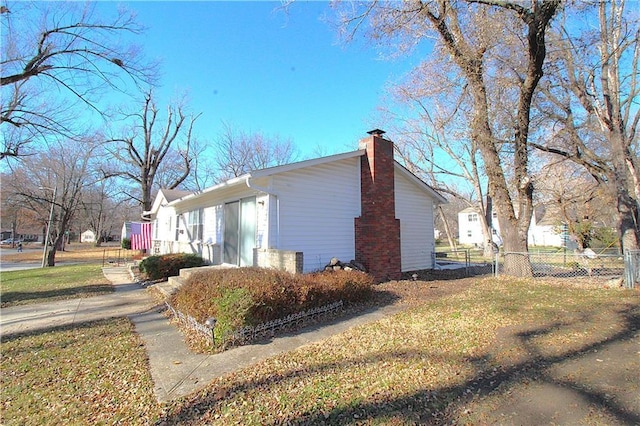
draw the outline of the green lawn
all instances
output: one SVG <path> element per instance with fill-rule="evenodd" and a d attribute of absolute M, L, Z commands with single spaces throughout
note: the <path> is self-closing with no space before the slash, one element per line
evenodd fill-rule
<path fill-rule="evenodd" d="M 113 292 L 113 287 L 102 273 L 101 266 L 97 264 L 78 264 L 72 265 L 14 271 L 0 272 L 0 298 L 2 307 L 46 302 L 57 300 L 93 296 Z"/>

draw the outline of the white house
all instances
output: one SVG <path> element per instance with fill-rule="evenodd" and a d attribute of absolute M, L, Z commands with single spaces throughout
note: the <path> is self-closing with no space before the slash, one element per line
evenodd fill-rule
<path fill-rule="evenodd" d="M 528 242 L 529 246 L 540 246 L 563 247 L 568 240 L 563 234 L 562 227 L 558 218 L 553 215 L 551 211 L 541 204 L 534 209 L 532 219 L 528 234 Z"/>
<path fill-rule="evenodd" d="M 168 190 L 160 191 L 150 212 L 144 212 L 153 222 L 153 254 L 184 252 L 200 254 L 212 264 L 273 267 L 306 272 L 322 269 L 334 256 L 343 261 L 358 260 L 379 280 L 400 278 L 401 272 L 433 268 L 435 247 L 433 217 L 434 205 L 447 202 L 443 197 L 393 159 L 393 143 L 382 137 L 382 130 L 368 132 L 371 136 L 360 141 L 360 150 L 250 172 L 204 190 L 172 199 Z"/>
<path fill-rule="evenodd" d="M 543 206 L 538 206 L 534 210 L 528 234 L 528 242 L 529 246 L 545 246 L 562 247 L 564 243 L 561 231 L 559 232 L 557 220 L 555 220 Z M 484 240 L 480 218 L 480 213 L 473 207 L 469 207 L 460 211 L 458 217 L 459 243 L 465 245 L 475 245 L 480 247 L 484 245 Z M 492 214 L 492 222 L 490 225 L 492 229 L 492 240 L 496 241 L 500 239 L 500 229 L 495 210 Z"/>
<path fill-rule="evenodd" d="M 96 236 L 93 230 L 87 230 L 83 232 L 82 232 L 80 236 L 80 240 L 81 242 L 90 243 L 94 243 L 96 240 Z"/>
<path fill-rule="evenodd" d="M 485 242 L 485 239 L 482 232 L 481 220 L 480 213 L 473 207 L 468 207 L 458 212 L 458 240 L 460 245 L 466 245 L 483 246 Z M 497 218 L 491 221 L 495 223 L 490 226 L 494 226 L 499 230 L 497 223 Z"/>

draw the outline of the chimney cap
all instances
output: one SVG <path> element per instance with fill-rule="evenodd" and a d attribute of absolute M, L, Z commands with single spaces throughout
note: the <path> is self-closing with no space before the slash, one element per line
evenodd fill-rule
<path fill-rule="evenodd" d="M 374 129 L 372 130 L 367 132 L 368 134 L 376 136 L 380 136 L 387 132 L 383 131 L 385 130 L 378 129 Z"/>

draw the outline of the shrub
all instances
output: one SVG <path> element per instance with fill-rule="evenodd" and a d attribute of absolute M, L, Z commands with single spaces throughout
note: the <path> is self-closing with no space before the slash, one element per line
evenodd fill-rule
<path fill-rule="evenodd" d="M 123 238 L 121 243 L 121 247 L 124 249 L 130 250 L 131 248 L 131 240 L 128 238 Z"/>
<path fill-rule="evenodd" d="M 253 326 L 298 312 L 325 305 L 340 300 L 347 304 L 365 301 L 371 294 L 374 280 L 370 275 L 355 271 L 335 271 L 296 275 L 286 272 L 272 269 L 250 268 L 212 269 L 195 272 L 172 298 L 172 303 L 178 310 L 190 315 L 201 323 L 210 317 L 217 317 L 216 336 L 246 326 Z"/>
<path fill-rule="evenodd" d="M 178 276 L 180 269 L 203 266 L 205 263 L 204 259 L 197 255 L 193 254 L 179 253 L 181 254 L 171 254 L 151 256 L 143 260 L 139 266 L 140 271 L 146 274 L 148 278 L 152 280 L 167 279 L 171 276 Z"/>

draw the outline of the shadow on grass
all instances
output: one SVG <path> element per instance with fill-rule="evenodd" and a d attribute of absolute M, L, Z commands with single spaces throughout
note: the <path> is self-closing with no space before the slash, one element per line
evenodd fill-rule
<path fill-rule="evenodd" d="M 301 412 L 294 417 L 282 418 L 283 423 L 296 425 L 331 424 L 337 425 L 369 423 L 376 424 L 391 420 L 399 424 L 457 424 L 460 410 L 475 399 L 506 392 L 518 384 L 535 382 L 549 385 L 552 391 L 545 397 L 554 402 L 555 393 L 571 392 L 578 399 L 588 406 L 586 410 L 596 408 L 607 415 L 615 424 L 640 424 L 640 413 L 637 408 L 629 407 L 602 391 L 580 382 L 579 376 L 573 376 L 575 381 L 554 377 L 551 370 L 568 362 L 581 360 L 594 351 L 602 353 L 620 344 L 630 344 L 636 339 L 640 328 L 640 313 L 636 305 L 616 313 L 622 326 L 621 330 L 595 343 L 584 344 L 579 349 L 567 350 L 557 355 L 544 355 L 537 347 L 535 338 L 558 331 L 571 324 L 557 323 L 530 329 L 515 336 L 518 343 L 528 351 L 528 356 L 512 365 L 500 366 L 495 363 L 491 352 L 479 357 L 472 357 L 456 361 L 475 366 L 476 372 L 474 376 L 455 386 L 428 388 L 400 397 L 386 397 L 382 394 L 374 400 L 366 399 L 357 399 L 352 402 L 343 401 L 343 405 L 326 412 Z M 259 389 L 268 393 L 270 386 L 281 382 L 300 380 L 310 376 L 319 376 L 337 369 L 346 368 L 353 364 L 353 360 L 304 366 L 267 377 L 237 383 L 193 396 L 190 401 L 186 401 L 167 417 L 162 419 L 167 424 L 198 423 L 201 416 L 223 408 L 234 394 Z M 358 362 L 365 363 L 390 362 L 415 357 L 422 358 L 429 355 L 428 346 L 424 351 L 392 351 L 377 353 Z M 516 419 L 518 424 L 542 424 L 555 422 L 552 417 L 546 417 L 545 407 L 530 405 L 526 417 Z M 636 352 L 630 351 L 631 359 L 614 359 L 624 368 L 633 370 L 633 366 L 622 364 L 635 362 Z M 578 423 L 584 419 L 580 416 L 571 422 Z M 626 387 L 639 385 L 626 383 Z M 278 421 L 264 424 L 280 424 Z M 594 314 L 589 320 L 596 321 Z"/>
<path fill-rule="evenodd" d="M 113 284 L 96 284 L 90 285 L 71 287 L 52 290 L 25 292 L 7 292 L 2 295 L 1 308 L 13 306 L 47 302 L 58 300 L 89 297 L 111 293 L 115 290 Z"/>

